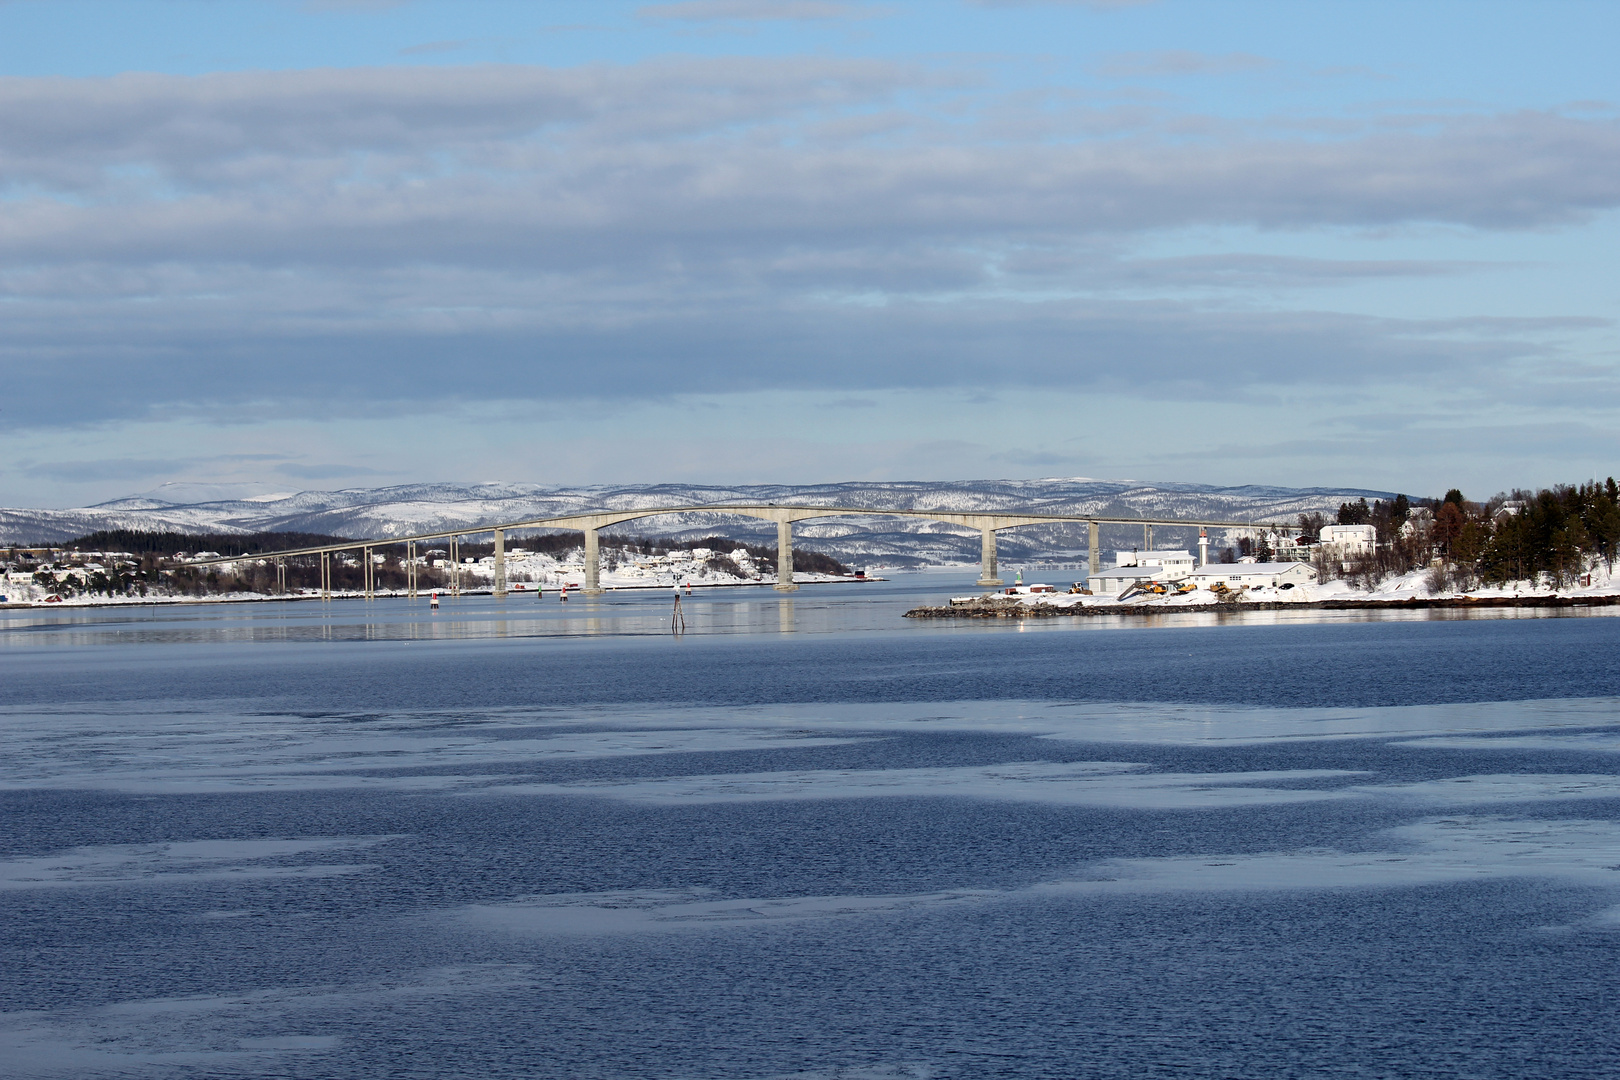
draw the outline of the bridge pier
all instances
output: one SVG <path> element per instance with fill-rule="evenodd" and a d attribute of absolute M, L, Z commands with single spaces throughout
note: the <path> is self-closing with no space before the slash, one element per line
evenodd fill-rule
<path fill-rule="evenodd" d="M 583 531 L 584 535 L 584 573 L 585 579 L 583 593 L 587 596 L 601 596 L 604 591 L 599 585 L 600 569 L 599 535 L 597 528 L 585 527 Z"/>
<path fill-rule="evenodd" d="M 777 581 L 774 587 L 776 591 L 783 592 L 797 591 L 798 587 L 793 579 L 792 523 L 784 518 L 778 520 L 778 556 Z"/>
<path fill-rule="evenodd" d="M 1097 522 L 1092 521 L 1088 523 L 1088 539 L 1089 575 L 1097 575 L 1100 569 L 1099 526 Z"/>
<path fill-rule="evenodd" d="M 505 598 L 507 591 L 505 565 L 505 530 L 496 528 L 493 532 L 494 538 L 494 579 L 493 590 L 495 598 Z"/>
<path fill-rule="evenodd" d="M 997 555 L 995 528 L 985 527 L 981 529 L 981 577 L 975 584 L 980 587 L 996 587 L 1005 584 L 998 576 Z"/>

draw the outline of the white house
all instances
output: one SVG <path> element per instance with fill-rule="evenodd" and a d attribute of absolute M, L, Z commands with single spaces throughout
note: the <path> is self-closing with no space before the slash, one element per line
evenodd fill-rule
<path fill-rule="evenodd" d="M 1194 572 L 1187 580 L 1201 588 L 1210 588 L 1218 582 L 1230 589 L 1312 584 L 1316 581 L 1316 571 L 1309 565 L 1298 562 L 1282 562 L 1258 563 L 1210 564 Z"/>
<path fill-rule="evenodd" d="M 1136 567 L 1161 567 L 1175 576 L 1158 580 L 1175 580 L 1192 572 L 1195 566 L 1194 556 L 1187 550 L 1164 550 L 1134 551 L 1115 551 L 1115 568 Z"/>
<path fill-rule="evenodd" d="M 1268 541 L 1277 562 L 1297 561 L 1306 562 L 1311 560 L 1316 544 L 1303 537 L 1292 537 L 1274 534 Z"/>
<path fill-rule="evenodd" d="M 1376 528 L 1372 525 L 1326 525 L 1321 528 L 1319 538 L 1320 544 L 1336 549 L 1336 553 L 1341 559 L 1359 555 L 1373 554 L 1376 543 Z"/>
<path fill-rule="evenodd" d="M 1399 529 L 1399 535 L 1403 538 L 1409 538 L 1416 535 L 1426 535 L 1432 527 L 1434 519 L 1433 511 L 1426 507 L 1413 507 L 1407 519 Z"/>

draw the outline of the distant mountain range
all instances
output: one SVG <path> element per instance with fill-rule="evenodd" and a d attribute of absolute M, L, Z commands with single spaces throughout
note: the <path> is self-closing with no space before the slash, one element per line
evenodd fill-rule
<path fill-rule="evenodd" d="M 813 485 L 706 486 L 678 484 L 566 487 L 511 483 L 435 483 L 333 491 L 278 492 L 266 485 L 166 485 L 148 492 L 76 510 L 0 509 L 0 542 L 53 544 L 104 529 L 240 534 L 265 531 L 294 531 L 364 538 L 383 538 L 587 511 L 737 502 L 972 511 L 1003 509 L 1034 513 L 1177 517 L 1231 520 L 1288 520 L 1312 510 L 1333 514 L 1346 499 L 1392 499 L 1393 493 L 1359 489 L 1239 487 L 1063 478 L 1015 481 L 859 482 Z M 903 564 L 976 561 L 979 541 L 958 528 L 924 520 L 874 517 L 805 522 L 794 527 L 804 546 L 847 559 Z M 693 513 L 629 522 L 608 531 L 622 535 L 694 537 L 718 534 L 743 541 L 774 543 L 774 525 L 715 513 Z M 1086 546 L 1084 526 L 1035 526 L 1001 534 L 1003 559 L 1062 557 Z M 1105 530 L 1105 545 L 1130 547 L 1142 541 L 1139 528 L 1116 527 Z M 1161 528 L 1154 539 L 1157 547 L 1188 546 L 1195 533 Z"/>

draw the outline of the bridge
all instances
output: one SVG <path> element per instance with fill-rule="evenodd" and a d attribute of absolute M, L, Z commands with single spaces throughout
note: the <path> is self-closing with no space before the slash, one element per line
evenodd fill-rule
<path fill-rule="evenodd" d="M 1087 524 L 1090 573 L 1099 571 L 1099 527 L 1105 525 L 1127 525 L 1144 527 L 1144 549 L 1151 550 L 1154 527 L 1188 527 L 1295 532 L 1298 527 L 1290 523 L 1026 514 L 1002 510 L 965 512 L 937 510 L 743 504 L 720 504 L 596 511 L 458 528 L 386 539 L 361 540 L 248 555 L 222 556 L 196 562 L 190 565 L 213 565 L 242 562 L 274 561 L 284 591 L 286 558 L 320 556 L 322 597 L 331 596 L 331 555 L 343 552 L 361 552 L 366 597 L 375 596 L 375 549 L 406 546 L 407 594 L 416 597 L 417 545 L 427 541 L 448 541 L 452 569 L 459 574 L 459 538 L 493 534 L 495 596 L 506 596 L 505 535 L 512 530 L 555 529 L 580 530 L 584 537 L 584 595 L 600 595 L 600 530 L 626 522 L 673 514 L 712 513 L 741 516 L 774 522 L 777 527 L 777 591 L 788 592 L 798 588 L 793 579 L 792 527 L 795 522 L 839 516 L 882 516 L 918 518 L 976 529 L 981 532 L 981 571 L 977 586 L 994 587 L 1005 584 L 998 576 L 996 538 L 998 531 L 1032 525 Z"/>

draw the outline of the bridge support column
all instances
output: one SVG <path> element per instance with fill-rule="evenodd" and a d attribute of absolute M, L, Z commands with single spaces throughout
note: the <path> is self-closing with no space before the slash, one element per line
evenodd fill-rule
<path fill-rule="evenodd" d="M 778 520 L 778 556 L 777 581 L 774 587 L 776 591 L 783 592 L 797 591 L 798 587 L 793 579 L 792 529 L 790 520 Z"/>
<path fill-rule="evenodd" d="M 601 596 L 604 590 L 600 586 L 600 558 L 598 529 L 588 527 L 583 530 L 584 536 L 584 573 L 585 579 L 583 593 L 587 596 Z"/>
<path fill-rule="evenodd" d="M 997 554 L 995 529 L 986 527 L 981 530 L 981 577 L 975 584 L 980 587 L 992 587 L 1001 586 L 1004 582 L 998 577 Z"/>
<path fill-rule="evenodd" d="M 1099 536 L 1099 524 L 1093 521 L 1088 523 L 1088 538 L 1089 572 L 1093 576 L 1099 573 L 1100 567 Z"/>
<path fill-rule="evenodd" d="M 504 598 L 507 592 L 505 562 L 505 530 L 497 529 L 493 531 L 494 539 L 494 576 L 493 591 L 496 598 Z"/>

